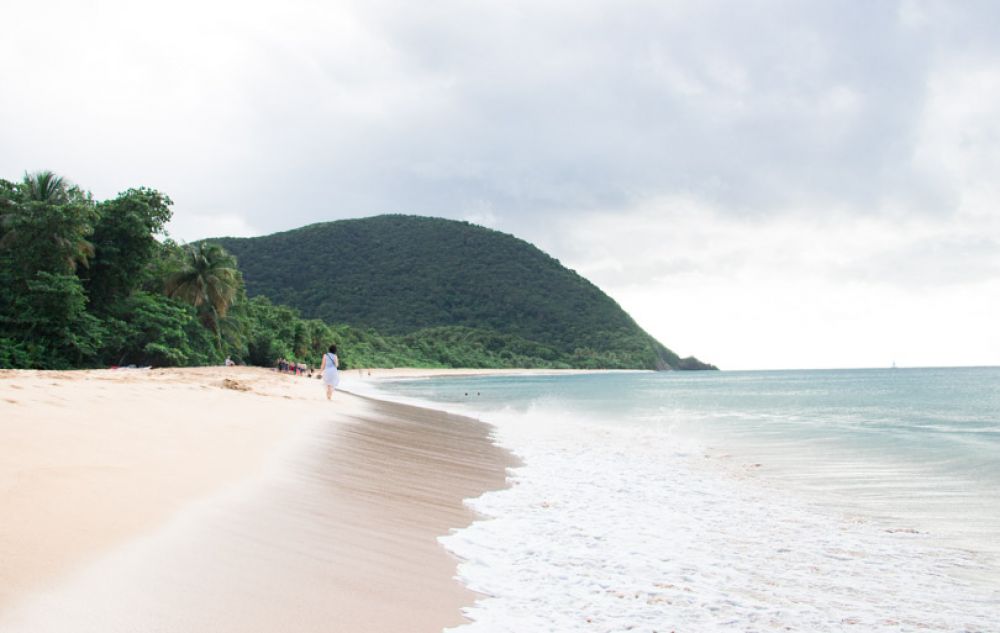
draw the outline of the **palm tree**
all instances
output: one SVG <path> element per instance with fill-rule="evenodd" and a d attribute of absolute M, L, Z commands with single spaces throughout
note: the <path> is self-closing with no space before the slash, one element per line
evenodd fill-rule
<path fill-rule="evenodd" d="M 7 248 L 19 241 L 27 241 L 31 249 L 44 249 L 48 256 L 47 261 L 40 267 L 74 272 L 78 265 L 88 266 L 95 253 L 94 245 L 85 238 L 92 232 L 97 216 L 89 196 L 49 170 L 32 173 L 26 172 L 20 184 L 6 187 L 0 203 L 0 248 Z"/>
<path fill-rule="evenodd" d="M 48 169 L 32 173 L 25 172 L 22 182 L 22 189 L 27 200 L 31 202 L 38 202 L 50 205 L 66 205 L 72 202 L 81 202 L 80 191 L 68 181 Z M 78 264 L 89 267 L 89 260 L 95 256 L 95 249 L 92 243 L 78 235 L 66 236 L 53 232 L 52 238 L 58 252 L 63 254 L 63 259 L 70 270 L 75 270 Z M 84 229 L 90 233 L 91 229 L 89 222 Z"/>
<path fill-rule="evenodd" d="M 69 184 L 61 177 L 50 171 L 46 170 L 30 174 L 26 171 L 22 183 L 26 196 L 29 200 L 57 204 L 66 204 L 70 199 Z"/>
<path fill-rule="evenodd" d="M 203 324 L 215 333 L 221 354 L 222 346 L 220 321 L 224 318 L 235 300 L 240 286 L 240 276 L 236 266 L 235 258 L 229 254 L 219 245 L 210 243 L 185 244 L 180 268 L 166 279 L 166 291 L 167 295 L 189 303 L 197 309 Z"/>

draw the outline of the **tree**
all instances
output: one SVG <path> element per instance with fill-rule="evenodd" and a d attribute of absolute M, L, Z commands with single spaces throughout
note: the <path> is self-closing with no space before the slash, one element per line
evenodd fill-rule
<path fill-rule="evenodd" d="M 297 324 L 301 322 L 298 312 L 286 306 L 275 306 L 265 297 L 255 297 L 239 308 L 246 325 L 246 355 L 243 359 L 250 363 L 263 366 L 270 366 L 280 357 L 291 359 L 296 356 L 295 347 Z"/>
<path fill-rule="evenodd" d="M 221 357 L 215 348 L 215 343 L 210 332 L 199 322 L 194 308 L 178 300 L 167 297 L 159 293 L 152 293 L 139 290 L 114 303 L 114 312 L 104 316 L 104 347 L 101 351 L 103 364 L 112 365 L 130 364 L 164 366 L 178 366 L 199 365 L 220 361 Z"/>
<path fill-rule="evenodd" d="M 5 290 L 0 295 L 0 340 L 9 341 L 8 349 L 17 349 L 17 354 L 7 354 L 8 362 L 40 368 L 78 366 L 92 363 L 101 335 L 100 323 L 86 312 L 87 298 L 76 272 L 79 265 L 87 266 L 94 250 L 87 238 L 92 232 L 96 214 L 91 197 L 50 172 L 26 173 L 21 183 L 0 182 L 0 285 Z"/>
<path fill-rule="evenodd" d="M 84 277 L 84 283 L 94 310 L 98 312 L 109 312 L 116 301 L 122 301 L 142 285 L 152 272 L 154 261 L 161 248 L 155 237 L 162 233 L 172 214 L 170 209 L 171 201 L 167 196 L 152 189 L 138 188 L 126 190 L 114 199 L 97 204 L 99 216 L 92 239 L 95 251 L 94 259 Z"/>
<path fill-rule="evenodd" d="M 236 267 L 236 260 L 219 245 L 210 243 L 185 244 L 178 270 L 169 276 L 166 282 L 166 292 L 168 296 L 179 299 L 195 307 L 203 324 L 215 334 L 220 352 L 222 348 L 221 326 L 220 321 L 224 318 L 236 298 L 242 283 L 242 279 Z"/>
<path fill-rule="evenodd" d="M 4 192 L 3 234 L 0 249 L 19 254 L 13 263 L 27 278 L 37 271 L 65 274 L 74 273 L 79 265 L 87 266 L 94 253 L 93 245 L 86 238 L 92 233 L 97 214 L 93 201 L 89 195 L 48 171 L 26 174 L 21 183 Z"/>

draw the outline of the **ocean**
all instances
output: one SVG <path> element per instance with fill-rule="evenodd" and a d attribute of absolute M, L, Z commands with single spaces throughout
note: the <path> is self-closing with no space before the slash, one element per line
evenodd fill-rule
<path fill-rule="evenodd" d="M 935 369 L 724 372 L 644 372 L 419 379 L 379 382 L 382 395 L 473 416 L 494 425 L 496 441 L 520 457 L 524 465 L 510 471 L 511 487 L 467 501 L 483 518 L 440 539 L 460 560 L 459 577 L 484 596 L 466 612 L 473 622 L 453 630 L 463 633 L 572 631 L 1000 631 L 1000 368 Z"/>

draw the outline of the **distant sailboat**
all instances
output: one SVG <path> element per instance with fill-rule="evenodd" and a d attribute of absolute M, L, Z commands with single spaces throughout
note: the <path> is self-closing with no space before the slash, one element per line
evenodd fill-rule
<path fill-rule="evenodd" d="M 896 363 L 897 362 L 893 361 L 891 367 L 891 369 L 897 369 Z"/>

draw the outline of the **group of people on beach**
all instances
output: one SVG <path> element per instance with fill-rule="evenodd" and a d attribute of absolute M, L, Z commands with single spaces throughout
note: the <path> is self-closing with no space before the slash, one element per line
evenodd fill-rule
<path fill-rule="evenodd" d="M 279 358 L 276 364 L 276 367 L 279 372 L 286 373 L 290 373 L 294 375 L 312 375 L 312 371 L 309 365 L 305 363 L 289 361 L 283 358 Z"/>

